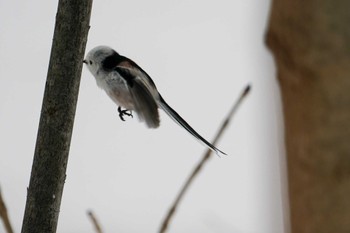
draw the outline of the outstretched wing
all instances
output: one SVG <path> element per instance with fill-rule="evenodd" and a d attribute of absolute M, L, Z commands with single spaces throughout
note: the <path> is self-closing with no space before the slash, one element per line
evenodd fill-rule
<path fill-rule="evenodd" d="M 133 99 L 134 103 L 135 110 L 138 116 L 141 121 L 145 121 L 149 128 L 157 128 L 160 123 L 158 108 L 158 106 L 155 98 L 157 97 L 158 93 L 153 82 L 146 73 L 130 60 L 126 60 L 121 62 L 116 66 L 114 70 L 120 74 L 125 80 L 127 84 L 129 92 Z"/>

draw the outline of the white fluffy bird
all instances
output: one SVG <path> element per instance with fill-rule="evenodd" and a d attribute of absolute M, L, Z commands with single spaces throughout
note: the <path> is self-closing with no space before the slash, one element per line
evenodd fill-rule
<path fill-rule="evenodd" d="M 144 121 L 149 128 L 157 128 L 160 123 L 158 108 L 163 109 L 172 119 L 186 130 L 197 139 L 219 155 L 224 153 L 210 143 L 200 135 L 174 110 L 166 103 L 158 91 L 154 83 L 148 74 L 132 60 L 119 54 L 111 48 L 106 46 L 98 46 L 91 50 L 83 61 L 95 78 L 98 86 L 103 89 L 108 95 L 118 106 L 119 117 L 124 120 L 123 115 L 132 116 L 131 111 L 135 111 L 139 117 L 140 121 Z M 123 111 L 121 107 L 125 108 Z"/>

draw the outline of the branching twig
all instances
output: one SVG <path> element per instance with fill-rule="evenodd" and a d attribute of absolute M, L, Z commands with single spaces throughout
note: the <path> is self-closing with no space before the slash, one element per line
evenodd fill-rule
<path fill-rule="evenodd" d="M 2 218 L 4 225 L 5 228 L 7 233 L 13 233 L 13 232 L 9 219 L 7 212 L 6 206 L 2 198 L 1 191 L 0 189 L 0 218 Z"/>
<path fill-rule="evenodd" d="M 208 149 L 200 161 L 196 166 L 192 172 L 188 179 L 183 186 L 171 207 L 166 216 L 162 224 L 159 232 L 162 233 L 166 232 L 167 229 L 170 221 L 173 216 L 175 212 L 177 207 L 182 199 L 188 188 L 203 166 L 208 160 L 212 152 L 212 150 Z M 250 90 L 250 85 L 248 85 L 243 92 L 239 98 L 235 103 L 220 128 L 217 134 L 212 143 L 215 146 L 217 142 L 220 138 L 227 127 L 234 114 L 238 108 L 245 97 L 246 97 Z"/>
<path fill-rule="evenodd" d="M 97 233 L 103 233 L 102 229 L 100 225 L 95 216 L 91 210 L 90 209 L 87 213 L 87 214 L 89 217 L 95 228 L 96 232 Z"/>

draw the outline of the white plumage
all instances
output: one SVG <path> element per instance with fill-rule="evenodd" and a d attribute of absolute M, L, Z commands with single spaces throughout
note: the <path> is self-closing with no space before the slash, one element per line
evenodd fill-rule
<path fill-rule="evenodd" d="M 157 128 L 160 122 L 158 108 L 162 109 L 178 124 L 184 128 L 197 139 L 219 155 L 220 154 L 226 154 L 214 146 L 201 136 L 174 110 L 167 104 L 159 93 L 154 83 L 148 74 L 134 62 L 128 58 L 120 55 L 108 46 L 98 46 L 91 50 L 87 55 L 84 61 L 88 68 L 95 78 L 98 86 L 103 89 L 114 102 L 119 106 L 118 110 L 123 121 L 123 115 L 129 115 L 128 110 L 136 112 L 140 120 L 146 123 L 147 126 L 151 128 Z M 120 107 L 123 107 L 127 110 L 121 110 Z"/>

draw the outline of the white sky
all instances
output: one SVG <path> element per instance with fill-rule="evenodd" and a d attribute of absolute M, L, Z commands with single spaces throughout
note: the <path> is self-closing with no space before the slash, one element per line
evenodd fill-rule
<path fill-rule="evenodd" d="M 169 1 L 159 0 L 132 0 L 128 1 L 94 0 L 87 51 L 98 45 L 109 45 L 122 54 L 134 60 L 150 74 L 166 101 L 175 109 L 201 134 L 209 140 L 213 138 L 218 126 L 246 84 L 251 83 L 253 88 L 250 95 L 243 104 L 217 147 L 230 155 L 220 159 L 214 156 L 201 173 L 182 203 L 168 232 L 195 232 L 284 233 L 283 196 L 285 192 L 284 171 L 283 133 L 281 128 L 280 103 L 272 58 L 264 45 L 264 37 L 270 1 L 266 0 Z M 103 91 L 97 88 L 94 78 L 84 66 L 82 77 L 70 154 L 58 228 L 58 233 L 95 232 L 86 215 L 88 208 L 94 211 L 106 232 L 156 232 L 169 207 L 189 173 L 205 151 L 204 147 L 174 123 L 162 112 L 160 129 L 149 130 L 135 118 L 122 123 L 117 114 L 116 107 Z M 40 1 L 0 0 L 0 118 L 0 184 L 15 231 L 20 232 L 30 174 L 53 33 L 57 1 Z M 0 232 L 4 232 L 4 227 L 0 224 Z"/>

